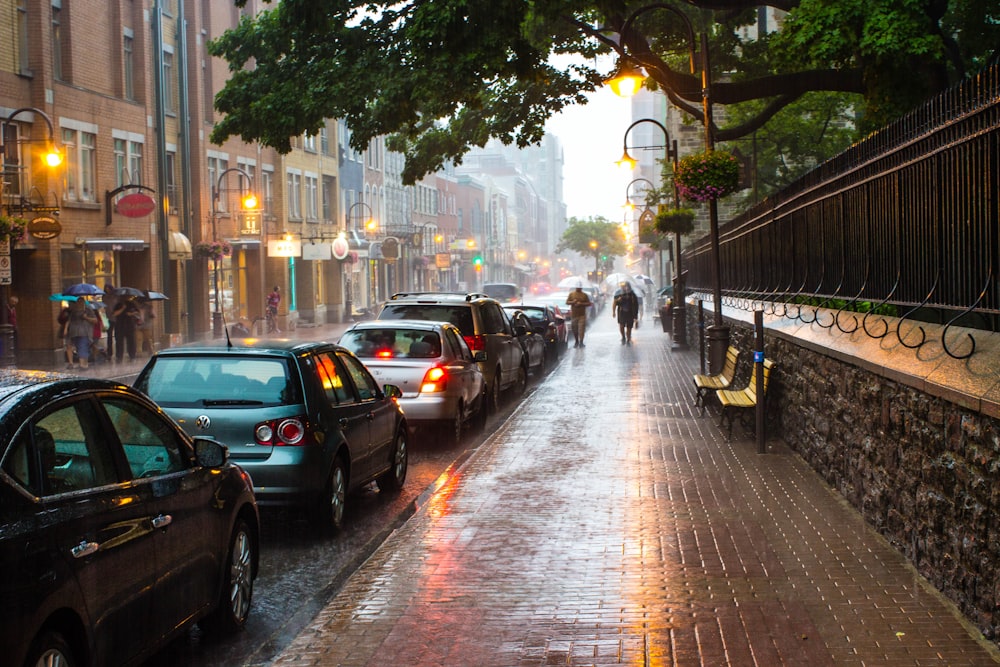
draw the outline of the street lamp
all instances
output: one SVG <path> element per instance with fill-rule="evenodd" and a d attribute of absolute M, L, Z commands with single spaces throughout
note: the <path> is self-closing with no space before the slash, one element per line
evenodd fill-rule
<path fill-rule="evenodd" d="M 352 228 L 351 222 L 353 213 L 356 208 L 361 207 L 367 208 L 368 216 L 363 226 L 367 234 L 369 224 L 374 224 L 374 216 L 371 206 L 362 201 L 358 201 L 351 205 L 347 212 L 345 220 L 345 228 L 350 231 Z M 345 288 L 345 296 L 344 300 L 345 306 L 345 318 L 352 318 L 353 310 L 353 294 L 351 281 L 349 277 L 350 273 L 345 264 L 345 276 L 344 280 Z M 350 321 L 350 319 L 346 319 L 345 321 Z"/>
<path fill-rule="evenodd" d="M 708 328 L 709 347 L 708 351 L 710 372 L 717 373 L 721 371 L 729 341 L 729 327 L 724 324 L 721 306 L 721 273 L 719 241 L 717 200 L 711 198 L 709 205 L 710 234 L 714 320 L 712 326 Z M 630 33 L 630 29 L 637 17 L 646 12 L 656 9 L 664 9 L 671 12 L 681 20 L 686 30 L 689 44 L 690 71 L 693 75 L 695 68 L 695 52 L 696 46 L 694 29 L 690 19 L 676 7 L 662 3 L 654 3 L 635 10 L 623 23 L 621 31 L 621 48 L 623 56 L 641 64 L 641 60 L 634 55 L 625 53 L 626 43 Z M 702 33 L 700 37 L 702 100 L 702 111 L 705 140 L 705 151 L 714 150 L 710 77 L 710 66 L 707 34 Z M 680 257 L 679 247 L 676 251 Z"/>
<path fill-rule="evenodd" d="M 32 107 L 24 107 L 15 110 L 7 116 L 0 130 L 0 158 L 3 168 L 0 174 L 0 187 L 2 191 L 2 202 L 5 215 L 20 217 L 26 212 L 43 212 L 59 214 L 58 198 L 54 201 L 52 206 L 47 206 L 44 196 L 39 203 L 32 199 L 32 192 L 37 191 L 31 182 L 31 164 L 23 165 L 18 147 L 20 143 L 29 143 L 31 139 L 20 140 L 19 133 L 12 142 L 6 141 L 8 128 L 12 126 L 16 117 L 23 113 L 33 113 L 45 122 L 48 133 L 46 150 L 38 156 L 46 167 L 53 169 L 63 164 L 63 156 L 55 145 L 54 128 L 50 117 L 40 109 Z M 0 249 L 0 260 L 6 264 L 6 272 L 0 275 L 0 366 L 11 367 L 16 366 L 16 352 L 14 348 L 15 330 L 9 319 L 10 286 L 12 279 L 10 272 L 11 246 L 17 239 L 7 238 Z M 15 177 L 13 181 L 7 180 L 10 175 Z"/>
<path fill-rule="evenodd" d="M 235 173 L 247 179 L 248 186 L 241 198 L 241 203 L 243 210 L 255 210 L 258 204 L 258 199 L 253 192 L 253 180 L 251 175 L 243 169 L 238 167 L 231 167 L 222 171 L 213 186 L 212 193 L 212 210 L 211 214 L 213 238 L 213 242 L 218 242 L 217 222 L 220 212 L 218 204 L 223 181 L 228 174 Z M 215 307 L 212 316 L 213 337 L 220 339 L 223 335 L 223 315 L 221 307 L 219 284 L 219 266 L 221 258 L 213 256 L 213 278 L 215 301 Z"/>

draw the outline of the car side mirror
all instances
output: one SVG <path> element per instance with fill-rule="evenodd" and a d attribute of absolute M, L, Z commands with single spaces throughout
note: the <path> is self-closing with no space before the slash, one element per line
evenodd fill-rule
<path fill-rule="evenodd" d="M 386 397 L 394 400 L 398 399 L 402 397 L 402 393 L 401 389 L 397 386 L 392 384 L 387 384 L 383 386 L 383 391 Z"/>
<path fill-rule="evenodd" d="M 473 355 L 474 360 L 477 362 L 485 362 L 488 360 L 488 356 L 485 350 L 477 350 Z"/>
<path fill-rule="evenodd" d="M 525 326 L 521 325 L 514 325 L 513 330 L 514 336 L 519 338 L 524 336 L 527 334 L 527 330 Z"/>
<path fill-rule="evenodd" d="M 228 447 L 214 439 L 203 437 L 194 437 L 194 443 L 196 460 L 199 466 L 211 468 L 217 468 L 222 466 L 229 460 L 229 452 Z"/>

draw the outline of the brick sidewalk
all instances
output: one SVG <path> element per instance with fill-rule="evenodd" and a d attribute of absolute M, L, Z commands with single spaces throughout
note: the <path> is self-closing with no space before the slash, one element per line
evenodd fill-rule
<path fill-rule="evenodd" d="M 696 353 L 669 353 L 669 338 L 650 323 L 635 332 L 635 345 L 622 347 L 607 312 L 588 335 L 586 349 L 569 349 L 558 367 L 442 488 L 360 568 L 340 592 L 273 664 L 281 667 L 379 665 L 517 666 L 570 665 L 992 665 L 1000 663 L 1000 653 L 981 636 L 798 457 L 774 440 L 767 455 L 758 455 L 751 436 L 737 428 L 728 444 L 711 412 L 701 419 L 693 408 L 691 374 L 699 367 Z"/>

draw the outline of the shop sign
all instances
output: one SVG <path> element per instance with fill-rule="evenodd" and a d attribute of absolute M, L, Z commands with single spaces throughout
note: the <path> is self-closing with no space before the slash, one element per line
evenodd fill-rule
<path fill-rule="evenodd" d="M 280 239 L 278 240 L 269 240 L 267 246 L 267 253 L 269 257 L 301 257 L 302 253 L 301 240 L 290 240 Z"/>
<path fill-rule="evenodd" d="M 33 219 L 28 223 L 27 230 L 32 237 L 43 240 L 47 240 L 55 238 L 60 235 L 62 230 L 60 222 L 53 218 L 45 216 L 41 216 Z"/>
<path fill-rule="evenodd" d="M 330 260 L 332 255 L 331 250 L 331 244 L 325 243 L 308 243 L 302 246 L 302 260 Z"/>
<path fill-rule="evenodd" d="M 346 259 L 350 250 L 350 245 L 347 239 L 343 237 L 337 237 L 332 243 L 332 249 L 333 257 L 338 260 L 342 260 Z"/>
<path fill-rule="evenodd" d="M 150 196 L 141 192 L 137 192 L 122 196 L 116 204 L 117 213 L 129 218 L 137 218 L 146 216 L 156 210 L 156 203 Z"/>

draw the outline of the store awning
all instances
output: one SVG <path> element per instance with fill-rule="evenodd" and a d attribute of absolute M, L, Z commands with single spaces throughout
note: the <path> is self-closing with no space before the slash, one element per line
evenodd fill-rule
<path fill-rule="evenodd" d="M 145 241 L 138 239 L 130 239 L 93 238 L 89 239 L 77 239 L 76 245 L 82 246 L 85 250 L 98 251 L 140 251 L 144 250 L 148 247 Z"/>
<path fill-rule="evenodd" d="M 191 242 L 188 237 L 180 231 L 172 231 L 168 238 L 168 255 L 170 260 L 189 260 L 193 258 Z"/>
<path fill-rule="evenodd" d="M 231 245 L 233 249 L 259 249 L 261 245 L 261 242 L 259 238 L 255 239 L 243 238 L 238 238 L 236 239 L 227 239 L 227 242 Z"/>

